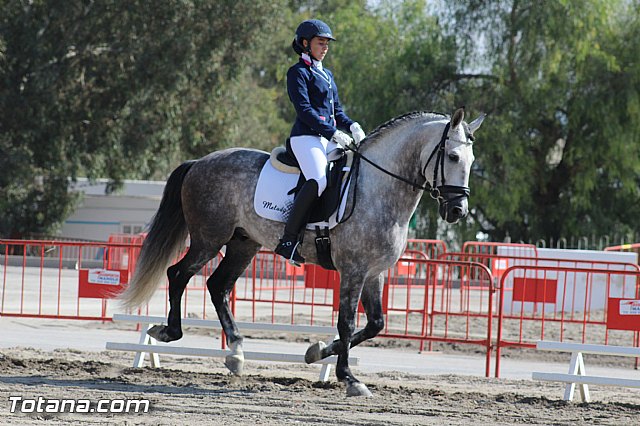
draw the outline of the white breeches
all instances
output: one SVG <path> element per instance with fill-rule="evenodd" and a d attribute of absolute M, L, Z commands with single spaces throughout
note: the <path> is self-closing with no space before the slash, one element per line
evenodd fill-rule
<path fill-rule="evenodd" d="M 328 153 L 339 147 L 335 142 L 332 142 L 321 136 L 304 135 L 300 136 L 295 136 L 290 138 L 290 144 L 304 177 L 308 180 L 315 179 L 318 184 L 318 196 L 320 196 L 326 188 L 327 184 L 326 170 L 328 162 L 327 157 Z"/>

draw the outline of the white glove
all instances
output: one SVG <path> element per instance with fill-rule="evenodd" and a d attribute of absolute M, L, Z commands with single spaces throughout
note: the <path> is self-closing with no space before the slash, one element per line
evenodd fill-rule
<path fill-rule="evenodd" d="M 343 132 L 337 129 L 330 140 L 336 143 L 343 148 L 345 148 L 353 142 L 353 140 L 350 136 Z"/>
<path fill-rule="evenodd" d="M 359 123 L 355 122 L 350 126 L 350 131 L 357 146 L 358 145 L 361 144 L 360 143 L 366 136 Z"/>

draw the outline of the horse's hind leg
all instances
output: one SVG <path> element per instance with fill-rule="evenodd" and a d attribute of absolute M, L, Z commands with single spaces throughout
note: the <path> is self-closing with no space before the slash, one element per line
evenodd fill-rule
<path fill-rule="evenodd" d="M 244 360 L 242 345 L 243 338 L 236 325 L 229 303 L 229 297 L 237 279 L 244 271 L 260 248 L 259 244 L 240 236 L 235 236 L 232 240 L 228 242 L 225 257 L 207 281 L 207 286 L 213 303 L 226 336 L 227 342 L 232 353 L 226 357 L 225 364 L 230 371 L 237 375 L 242 375 Z"/>
<path fill-rule="evenodd" d="M 384 328 L 384 322 L 382 302 L 383 279 L 383 275 L 381 274 L 367 280 L 363 288 L 361 298 L 365 312 L 367 316 L 367 323 L 365 327 L 353 335 L 350 342 L 350 346 L 354 347 L 359 344 L 378 335 L 380 331 Z M 324 342 L 318 342 L 309 347 L 305 355 L 305 362 L 312 363 L 333 355 L 339 354 L 342 349 L 342 344 L 341 340 L 336 340 L 326 346 Z"/>
<path fill-rule="evenodd" d="M 157 325 L 151 328 L 147 333 L 158 340 L 164 342 L 168 342 L 180 339 L 182 336 L 181 321 L 181 301 L 185 288 L 192 276 L 196 273 L 219 251 L 220 247 L 214 248 L 213 250 L 200 248 L 192 242 L 192 245 L 185 256 L 176 264 L 168 268 L 167 273 L 169 281 L 169 300 L 170 308 L 167 322 L 167 326 Z"/>

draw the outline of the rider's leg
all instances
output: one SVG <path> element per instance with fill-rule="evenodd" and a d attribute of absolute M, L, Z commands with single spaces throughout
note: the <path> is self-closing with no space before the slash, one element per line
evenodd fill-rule
<path fill-rule="evenodd" d="M 297 264 L 304 263 L 304 259 L 298 251 L 300 233 L 307 224 L 309 210 L 313 203 L 322 193 L 326 187 L 327 181 L 326 175 L 327 159 L 327 140 L 318 136 L 305 135 L 290 138 L 291 148 L 299 164 L 306 181 L 296 196 L 285 226 L 285 232 L 274 252 Z"/>
<path fill-rule="evenodd" d="M 310 208 L 317 198 L 318 189 L 318 185 L 316 181 L 312 179 L 306 181 L 301 188 L 296 197 L 285 226 L 284 234 L 274 252 L 282 256 L 296 264 L 304 263 L 304 259 L 300 254 L 298 250 L 300 232 L 306 225 L 309 215 L 308 215 Z"/>
<path fill-rule="evenodd" d="M 334 143 L 322 137 L 318 136 L 303 135 L 290 138 L 290 146 L 298 162 L 303 175 L 306 180 L 315 180 L 318 185 L 318 191 L 317 195 L 319 198 L 326 188 L 327 183 L 326 172 L 328 163 L 327 156 L 327 152 L 333 148 Z"/>

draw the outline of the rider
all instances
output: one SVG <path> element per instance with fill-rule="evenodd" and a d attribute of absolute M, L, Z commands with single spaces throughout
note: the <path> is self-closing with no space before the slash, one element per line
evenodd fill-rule
<path fill-rule="evenodd" d="M 304 21 L 298 26 L 292 45 L 293 49 L 300 57 L 299 61 L 287 71 L 287 88 L 289 97 L 295 108 L 297 116 L 290 134 L 290 145 L 306 181 L 298 192 L 286 223 L 283 236 L 274 251 L 296 265 L 304 263 L 304 259 L 298 251 L 299 235 L 306 224 L 310 207 L 326 188 L 327 182 L 326 172 L 329 153 L 340 147 L 344 148 L 354 141 L 358 145 L 365 135 L 360 125 L 349 118 L 343 110 L 338 97 L 338 91 L 331 72 L 321 64 L 327 53 L 330 40 L 335 40 L 328 25 L 320 20 L 313 19 Z M 352 133 L 353 139 L 343 131 L 347 129 Z"/>

